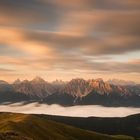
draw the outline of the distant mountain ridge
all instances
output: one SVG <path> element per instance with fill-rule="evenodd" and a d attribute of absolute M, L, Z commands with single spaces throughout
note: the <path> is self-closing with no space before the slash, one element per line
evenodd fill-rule
<path fill-rule="evenodd" d="M 95 79 L 85 80 L 80 78 L 74 79 L 68 82 L 65 82 L 57 80 L 51 83 L 50 83 L 39 77 L 35 77 L 34 79 L 30 81 L 26 80 L 22 81 L 18 79 L 12 84 L 8 84 L 8 83 L 4 81 L 0 82 L 0 98 L 2 94 L 4 99 L 4 95 L 9 97 L 9 101 L 13 99 L 15 94 L 17 97 L 17 101 L 19 95 L 22 101 L 22 96 L 24 97 L 23 99 L 29 100 L 42 101 L 51 104 L 56 103 L 64 105 L 86 104 L 96 104 L 111 105 L 113 104 L 117 106 L 120 104 L 129 105 L 129 104 L 134 105 L 139 105 L 140 103 L 140 85 L 123 85 L 125 86 L 110 84 L 109 82 L 105 82 L 101 79 Z M 6 94 L 9 92 L 10 96 Z"/>
<path fill-rule="evenodd" d="M 107 81 L 109 83 L 115 85 L 120 85 L 124 86 L 129 85 L 136 85 L 136 83 L 132 81 L 128 81 L 117 79 L 111 79 Z"/>

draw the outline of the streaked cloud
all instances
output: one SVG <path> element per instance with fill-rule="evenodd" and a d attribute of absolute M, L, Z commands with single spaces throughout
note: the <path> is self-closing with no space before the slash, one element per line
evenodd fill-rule
<path fill-rule="evenodd" d="M 8 73 L 6 77 L 10 79 L 18 77 L 26 77 L 36 75 L 40 75 L 44 76 L 48 73 L 50 77 L 46 77 L 53 80 L 54 76 L 62 77 L 63 79 L 75 77 L 89 77 L 97 75 L 109 78 L 113 76 L 117 77 L 122 74 L 124 79 L 132 79 L 138 82 L 140 82 L 137 78 L 140 74 L 140 57 L 137 56 L 140 52 L 140 9 L 140 2 L 136 0 L 73 0 L 69 1 L 61 0 L 13 0 L 15 1 L 7 0 L 0 0 L 0 63 L 1 73 L 0 77 L 3 77 L 2 74 Z M 123 60 L 118 58 L 123 55 Z M 129 73 L 129 76 L 125 75 Z"/>

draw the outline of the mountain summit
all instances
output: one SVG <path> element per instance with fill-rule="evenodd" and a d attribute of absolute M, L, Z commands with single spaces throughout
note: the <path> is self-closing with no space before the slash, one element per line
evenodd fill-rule
<path fill-rule="evenodd" d="M 31 81 L 34 82 L 41 83 L 45 83 L 45 80 L 42 78 L 38 76 L 37 76 Z"/>

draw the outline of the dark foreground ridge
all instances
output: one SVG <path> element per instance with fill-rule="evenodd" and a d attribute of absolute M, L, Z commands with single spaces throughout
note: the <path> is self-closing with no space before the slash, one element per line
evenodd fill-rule
<path fill-rule="evenodd" d="M 106 134 L 115 135 L 116 135 L 120 134 L 125 135 L 123 134 L 135 137 L 140 137 L 140 114 L 135 114 L 137 115 L 133 115 L 126 117 L 121 117 L 123 118 L 118 117 L 114 118 L 108 117 L 102 118 L 104 117 L 90 117 L 86 118 L 78 117 L 72 117 L 60 116 L 42 115 L 43 117 L 54 121 L 59 122 L 66 124 L 71 125 L 75 127 L 81 128 L 86 130 L 95 131 Z"/>
<path fill-rule="evenodd" d="M 111 135 L 101 133 L 93 131 L 89 131 L 89 130 L 88 126 L 86 130 L 86 128 L 82 129 L 82 123 L 84 124 L 85 123 L 84 118 L 80 118 L 60 117 L 56 116 L 38 115 L 31 115 L 8 113 L 0 113 L 0 140 L 87 140 L 135 140 L 139 138 L 124 135 L 121 131 L 120 132 L 118 132 L 116 127 L 115 126 L 111 126 L 111 122 L 109 125 L 105 125 L 103 129 L 107 130 Z M 139 122 L 139 117 L 140 115 L 136 115 L 128 117 L 128 119 L 131 118 L 134 122 L 133 118 L 135 118 L 135 124 L 137 121 L 137 127 L 134 123 L 134 128 L 135 126 L 137 131 L 140 131 Z M 91 122 L 90 118 L 85 118 L 88 120 L 86 125 L 96 129 L 96 127 L 97 123 L 101 126 L 99 120 L 96 124 L 91 123 Z M 109 131 L 108 127 L 114 128 L 114 131 L 116 128 L 116 131 L 117 135 L 112 135 L 110 130 L 110 133 Z M 81 122 L 81 127 L 79 124 L 78 128 L 75 127 L 76 125 L 74 120 L 78 120 L 76 121 Z M 128 124 L 126 122 L 125 126 L 120 126 L 120 130 L 123 128 L 121 127 L 126 127 L 131 124 Z M 67 125 L 68 121 L 73 126 Z M 102 118 L 93 118 L 97 120 Z M 113 118 L 116 119 L 116 125 L 117 123 L 117 118 Z M 62 122 L 63 118 L 64 120 L 62 124 Z M 108 121 L 109 123 L 109 118 L 108 117 Z M 130 126 L 133 127 L 133 124 Z M 110 119 L 112 121 L 113 117 L 112 119 Z M 91 124 L 89 125 L 90 122 Z"/>

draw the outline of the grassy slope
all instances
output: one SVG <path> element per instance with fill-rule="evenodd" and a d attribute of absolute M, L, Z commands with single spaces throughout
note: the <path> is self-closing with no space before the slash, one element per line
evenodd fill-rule
<path fill-rule="evenodd" d="M 4 132 L 0 133 L 0 140 L 34 140 L 32 138 L 26 137 L 20 134 L 13 132 Z"/>
<path fill-rule="evenodd" d="M 25 137 L 32 138 L 35 140 L 86 140 L 84 139 L 91 140 L 133 140 L 133 138 L 124 136 L 111 136 L 84 130 L 70 126 L 59 123 L 53 121 L 47 120 L 49 119 L 38 117 L 40 116 L 30 115 L 17 114 L 9 113 L 0 113 L 0 132 L 3 133 L 9 132 L 13 132 L 20 136 L 20 135 Z M 11 140 L 6 138 L 3 140 Z M 10 139 L 13 140 L 15 139 Z"/>

